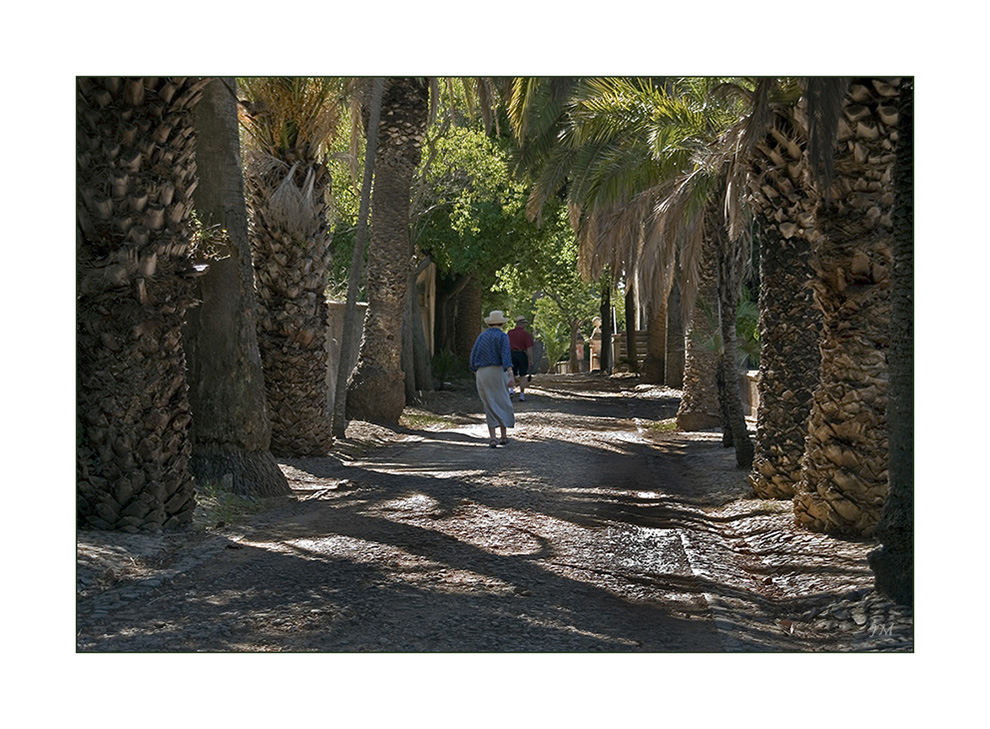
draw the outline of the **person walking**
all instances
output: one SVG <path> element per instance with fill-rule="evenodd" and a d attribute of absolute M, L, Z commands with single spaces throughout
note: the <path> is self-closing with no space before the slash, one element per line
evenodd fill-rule
<path fill-rule="evenodd" d="M 514 413 L 512 404 L 507 388 L 507 373 L 512 367 L 512 360 L 508 336 L 500 327 L 508 322 L 502 311 L 494 310 L 484 320 L 487 327 L 476 339 L 470 355 L 469 368 L 475 374 L 477 391 L 484 407 L 487 425 L 490 437 L 489 447 L 494 448 L 508 443 L 506 429 L 514 426 Z M 496 440 L 496 427 L 500 428 L 500 440 Z"/>
<path fill-rule="evenodd" d="M 535 342 L 531 334 L 526 330 L 527 320 L 525 316 L 518 316 L 515 320 L 515 327 L 508 332 L 511 354 L 513 374 L 513 378 L 519 378 L 516 383 L 520 393 L 520 401 L 525 401 L 525 389 L 528 375 L 533 363 L 533 347 Z"/>

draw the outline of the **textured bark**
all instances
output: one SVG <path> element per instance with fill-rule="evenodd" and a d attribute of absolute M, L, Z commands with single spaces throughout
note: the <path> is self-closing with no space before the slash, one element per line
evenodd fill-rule
<path fill-rule="evenodd" d="M 763 498 L 792 498 L 800 478 L 812 393 L 818 381 L 820 358 L 818 343 L 821 317 L 811 301 L 809 254 L 811 245 L 806 238 L 783 239 L 775 227 L 767 227 L 761 238 L 761 288 L 759 296 L 760 316 L 760 370 L 758 384 L 760 406 L 757 416 L 756 454 L 750 480 L 757 494 Z"/>
<path fill-rule="evenodd" d="M 712 344 L 715 335 L 717 318 L 715 314 L 718 300 L 716 258 L 709 239 L 702 258 L 697 298 L 685 333 L 685 363 L 683 381 L 683 394 L 677 413 L 677 426 L 683 430 L 697 430 L 717 427 L 722 424 L 722 411 L 718 396 L 716 374 L 718 367 L 718 355 Z"/>
<path fill-rule="evenodd" d="M 800 477 L 813 391 L 818 382 L 820 359 L 818 344 L 821 317 L 812 300 L 810 258 L 812 242 L 819 234 L 816 227 L 817 197 L 813 190 L 806 153 L 807 131 L 792 110 L 781 110 L 765 140 L 757 146 L 750 172 L 750 195 L 760 226 L 760 368 L 758 386 L 760 407 L 757 416 L 756 450 L 750 480 L 757 494 L 763 498 L 793 498 Z"/>
<path fill-rule="evenodd" d="M 183 78 L 82 78 L 77 78 L 77 520 L 80 526 L 127 531 L 155 531 L 189 524 L 195 506 L 194 479 L 189 470 L 191 421 L 182 338 L 183 318 L 193 299 L 190 214 L 196 181 L 194 137 L 190 111 L 199 99 L 207 80 Z"/>
<path fill-rule="evenodd" d="M 896 132 L 889 110 L 896 107 L 897 82 L 881 79 L 854 81 L 849 87 L 840 123 L 831 204 L 820 205 L 817 223 L 823 237 L 815 243 L 812 259 L 814 299 L 822 313 L 821 378 L 813 397 L 803 472 L 794 501 L 796 521 L 812 529 L 854 536 L 870 536 L 876 525 L 888 490 L 887 393 L 890 308 L 890 274 L 892 263 L 892 177 Z"/>
<path fill-rule="evenodd" d="M 627 281 L 627 291 L 625 295 L 625 325 L 626 329 L 625 333 L 627 360 L 627 364 L 635 371 L 639 371 L 639 364 L 637 354 L 636 308 L 638 305 L 638 299 L 633 282 Z"/>
<path fill-rule="evenodd" d="M 188 312 L 184 339 L 188 365 L 189 395 L 193 417 L 191 470 L 200 484 L 228 485 L 235 493 L 261 497 L 290 494 L 287 480 L 270 453 L 271 428 L 266 409 L 264 383 L 256 331 L 257 322 L 235 96 L 235 78 L 214 79 L 206 88 L 193 116 L 196 129 L 196 154 L 200 183 L 193 196 L 197 215 L 203 226 L 220 226 L 226 233 L 224 246 L 210 259 L 208 272 L 197 280 L 197 295 L 201 303 Z"/>
<path fill-rule="evenodd" d="M 613 336 L 611 301 L 611 285 L 606 274 L 606 279 L 602 284 L 599 314 L 602 321 L 601 325 L 602 345 L 600 357 L 600 363 L 601 371 L 610 374 L 614 365 L 612 361 L 612 334 Z"/>
<path fill-rule="evenodd" d="M 379 129 L 373 194 L 368 276 L 368 310 L 358 364 L 348 388 L 347 411 L 349 418 L 396 425 L 405 404 L 404 378 L 401 362 L 403 308 L 409 271 L 409 211 L 412 177 L 420 160 L 422 143 L 428 118 L 428 85 L 421 80 L 410 78 L 395 78 L 388 81 L 382 104 L 382 119 Z"/>
<path fill-rule="evenodd" d="M 737 467 L 750 469 L 753 461 L 754 447 L 749 436 L 742 405 L 735 360 L 737 349 L 736 317 L 737 303 L 741 288 L 741 264 L 736 254 L 735 247 L 729 240 L 724 226 L 712 216 L 711 223 L 708 227 L 715 242 L 719 304 L 718 313 L 721 345 L 718 357 L 717 381 L 722 414 L 722 425 L 725 443 L 735 449 Z"/>
<path fill-rule="evenodd" d="M 335 438 L 345 438 L 347 422 L 347 395 L 349 383 L 359 349 L 361 333 L 354 334 L 359 317 L 357 303 L 365 256 L 374 167 L 377 156 L 378 137 L 385 80 L 380 76 L 370 81 L 370 100 L 362 112 L 366 142 L 360 203 L 355 240 L 348 276 L 348 287 L 340 342 L 339 359 L 335 379 L 329 384 L 334 390 L 334 401 L 332 417 L 332 433 Z M 362 331 L 365 311 L 360 314 Z"/>
<path fill-rule="evenodd" d="M 906 79 L 902 88 L 894 178 L 895 198 L 893 215 L 894 231 L 894 266 L 892 278 L 892 298 L 888 417 L 889 459 L 889 490 L 875 534 L 883 545 L 869 555 L 869 561 L 874 572 L 876 589 L 903 604 L 912 604 L 914 596 L 914 535 L 913 530 L 914 500 L 914 430 L 913 305 L 914 301 L 913 252 L 913 79 Z"/>
<path fill-rule="evenodd" d="M 667 304 L 665 300 L 658 304 L 649 306 L 647 310 L 647 351 L 643 365 L 641 378 L 643 383 L 656 384 L 664 384 L 667 329 Z"/>
<path fill-rule="evenodd" d="M 675 275 L 666 303 L 667 315 L 664 377 L 664 384 L 673 389 L 682 389 L 684 381 L 685 355 L 685 334 L 681 314 L 680 286 Z"/>
<path fill-rule="evenodd" d="M 267 404 L 272 427 L 271 450 L 276 454 L 290 456 L 316 456 L 328 454 L 333 444 L 327 372 L 327 345 L 328 311 L 324 294 L 331 257 L 329 230 L 326 217 L 326 193 L 331 180 L 326 166 L 311 157 L 309 144 L 298 148 L 280 150 L 277 158 L 254 150 L 248 157 L 246 181 L 248 206 L 251 216 L 251 244 L 259 309 L 257 337 L 264 371 Z M 294 200 L 293 204 L 282 204 L 286 199 Z"/>

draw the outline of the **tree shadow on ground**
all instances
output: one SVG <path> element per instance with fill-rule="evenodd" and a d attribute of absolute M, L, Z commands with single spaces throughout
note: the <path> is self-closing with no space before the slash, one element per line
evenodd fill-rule
<path fill-rule="evenodd" d="M 153 650 L 436 651 L 722 651 L 707 601 L 735 604 L 734 614 L 760 616 L 731 629 L 741 650 L 786 650 L 788 644 L 771 620 L 799 606 L 772 599 L 748 583 L 693 573 L 677 530 L 716 537 L 724 526 L 764 513 L 765 504 L 722 515 L 711 510 L 745 494 L 702 489 L 682 475 L 696 453 L 720 447 L 710 442 L 660 445 L 620 432 L 634 411 L 622 397 L 600 398 L 548 389 L 544 414 L 528 403 L 519 420 L 548 421 L 541 435 L 520 434 L 508 448 L 489 449 L 483 423 L 441 431 L 402 429 L 412 439 L 376 451 L 362 460 L 333 456 L 282 461 L 301 500 L 250 526 L 241 545 L 175 579 L 150 600 L 124 608 L 104 625 L 104 634 L 82 636 L 83 650 Z M 579 418 L 583 435 L 578 442 L 551 436 Z M 638 412 L 668 412 L 672 403 L 664 402 Z"/>
<path fill-rule="evenodd" d="M 361 514 L 349 507 L 327 510 L 324 502 L 299 503 L 301 521 L 285 550 L 265 546 L 265 538 L 287 539 L 282 529 L 250 535 L 250 545 L 223 553 L 222 559 L 201 568 L 210 572 L 208 578 L 194 571 L 175 580 L 157 599 L 121 612 L 92 650 L 139 651 L 153 638 L 159 650 L 232 651 L 248 646 L 294 651 L 388 651 L 421 650 L 424 642 L 441 652 L 691 650 L 719 650 L 716 636 L 700 602 L 693 614 L 675 615 L 661 603 L 633 603 L 598 587 L 551 573 L 534 560 L 546 552 L 546 545 L 532 555 L 509 557 L 492 553 L 425 528 Z M 319 540 L 330 540 L 344 546 L 330 551 Z M 186 588 L 207 583 L 209 589 Z"/>

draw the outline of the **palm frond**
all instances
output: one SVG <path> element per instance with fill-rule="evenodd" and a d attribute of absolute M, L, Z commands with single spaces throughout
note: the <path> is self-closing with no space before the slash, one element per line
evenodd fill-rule
<path fill-rule="evenodd" d="M 577 79 L 566 77 L 549 78 L 521 77 L 514 80 L 508 104 L 508 114 L 519 148 L 513 160 L 516 170 L 537 171 L 552 154 L 559 144 L 559 134 L 566 121 L 566 107 L 570 92 L 578 83 Z"/>
<path fill-rule="evenodd" d="M 295 162 L 290 166 L 281 159 L 258 150 L 250 150 L 247 156 L 247 171 L 251 179 L 272 181 L 271 191 L 268 198 L 267 214 L 269 223 L 303 239 L 311 238 L 319 232 L 321 225 L 319 213 L 322 202 L 316 199 L 315 190 L 315 171 L 310 165 L 301 183 L 297 184 L 296 174 L 302 162 Z"/>
<path fill-rule="evenodd" d="M 649 307 L 655 306 L 667 299 L 673 283 L 677 257 L 677 246 L 674 238 L 665 234 L 661 220 L 652 214 L 652 192 L 642 196 L 646 211 L 643 223 L 643 233 L 639 256 L 639 272 L 644 303 Z"/>
<path fill-rule="evenodd" d="M 580 273 L 587 280 L 598 280 L 606 270 L 616 273 L 625 272 L 627 276 L 635 274 L 642 251 L 644 216 L 650 207 L 645 199 L 637 199 L 631 203 L 595 209 L 581 219 L 577 234 Z"/>
<path fill-rule="evenodd" d="M 566 185 L 572 165 L 573 152 L 561 146 L 548 161 L 534 184 L 527 202 L 526 211 L 529 220 L 536 220 L 540 218 L 543 206 L 548 198 L 554 195 Z"/>
<path fill-rule="evenodd" d="M 239 85 L 248 100 L 240 106 L 240 120 L 253 147 L 274 155 L 292 153 L 301 159 L 318 160 L 325 152 L 328 141 L 338 129 L 341 117 L 346 82 L 343 78 L 320 77 L 251 77 L 239 80 Z"/>
<path fill-rule="evenodd" d="M 370 101 L 373 84 L 373 78 L 352 79 L 351 93 L 348 98 L 350 104 L 349 117 L 351 121 L 350 130 L 350 153 L 349 168 L 352 184 L 355 190 L 359 190 L 361 173 L 359 162 L 361 158 L 360 150 L 362 141 L 365 137 L 363 115 L 364 110 Z"/>

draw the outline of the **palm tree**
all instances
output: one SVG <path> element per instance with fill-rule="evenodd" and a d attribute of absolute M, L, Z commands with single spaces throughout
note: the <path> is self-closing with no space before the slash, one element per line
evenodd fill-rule
<path fill-rule="evenodd" d="M 714 308 L 719 300 L 718 291 L 718 261 L 714 241 L 709 240 L 700 253 L 697 270 L 690 282 L 695 300 L 684 326 L 685 342 L 682 393 L 676 416 L 677 426 L 683 430 L 700 430 L 719 426 L 723 424 L 724 411 L 719 399 L 718 379 L 719 375 L 719 353 L 716 347 L 710 344 L 717 340 L 718 325 Z"/>
<path fill-rule="evenodd" d="M 368 308 L 358 364 L 352 376 L 347 395 L 347 414 L 349 418 L 392 424 L 397 423 L 405 404 L 404 376 L 401 360 L 402 325 L 410 261 L 409 214 L 411 183 L 420 158 L 429 115 L 429 81 L 418 78 L 388 78 L 382 101 L 382 119 L 378 133 L 369 246 L 368 289 Z"/>
<path fill-rule="evenodd" d="M 535 180 L 527 208 L 529 218 L 541 224 L 544 205 L 549 196 L 568 192 L 572 165 L 576 163 L 577 151 L 572 143 L 568 142 L 574 98 L 587 80 L 573 77 L 517 77 L 509 80 L 504 91 L 508 115 L 516 143 L 515 165 L 517 170 L 526 173 Z M 581 258 L 584 274 L 600 282 L 600 309 L 602 344 L 600 359 L 602 372 L 611 372 L 613 364 L 611 344 L 613 332 L 611 296 L 618 271 L 605 265 L 598 265 L 586 255 Z M 580 208 L 575 206 L 572 223 L 580 217 Z M 593 268 L 598 272 L 593 275 L 589 272 Z"/>
<path fill-rule="evenodd" d="M 559 137 L 569 154 L 559 153 L 560 163 L 549 163 L 534 194 L 533 204 L 540 204 L 567 173 L 568 197 L 582 210 L 579 232 L 585 264 L 591 276 L 608 266 L 615 270 L 641 268 L 647 305 L 667 300 L 679 251 L 683 286 L 682 315 L 691 317 L 687 332 L 683 398 L 677 415 L 683 428 L 704 428 L 722 424 L 727 435 L 732 432 L 739 462 L 748 465 L 752 452 L 741 411 L 737 389 L 734 367 L 735 332 L 734 309 L 741 278 L 735 248 L 736 237 L 721 236 L 731 222 L 720 212 L 727 187 L 725 155 L 717 143 L 739 116 L 738 110 L 711 103 L 711 80 L 668 81 L 664 90 L 650 80 L 592 79 L 579 84 L 569 110 L 570 123 Z M 720 404 L 716 385 L 721 361 L 732 373 Z"/>
<path fill-rule="evenodd" d="M 751 205 L 759 228 L 760 289 L 759 302 L 760 365 L 758 383 L 760 405 L 757 416 L 756 451 L 750 481 L 758 496 L 765 498 L 792 498 L 800 478 L 812 393 L 818 381 L 820 316 L 812 301 L 810 256 L 813 242 L 819 234 L 816 225 L 818 197 L 812 191 L 812 174 L 807 153 L 808 136 L 806 102 L 795 103 L 802 92 L 799 84 L 789 80 L 762 79 L 750 100 L 757 99 L 748 151 L 738 162 L 746 168 Z"/>
<path fill-rule="evenodd" d="M 368 96 L 370 100 L 364 105 L 368 113 L 368 123 L 365 131 L 366 143 L 363 176 L 355 243 L 350 267 L 339 358 L 341 365 L 338 369 L 336 382 L 332 383 L 335 390 L 332 425 L 334 438 L 344 438 L 346 431 L 346 408 L 348 383 L 351 373 L 343 364 L 352 362 L 354 353 L 359 345 L 354 336 L 357 315 L 357 301 L 365 253 L 372 184 L 383 93 L 385 80 L 379 77 L 354 89 L 361 97 Z"/>
<path fill-rule="evenodd" d="M 197 279 L 196 297 L 202 303 L 188 312 L 184 341 L 189 373 L 189 395 L 193 417 L 193 449 L 191 467 L 198 484 L 225 484 L 236 493 L 259 497 L 284 495 L 290 492 L 286 478 L 270 453 L 271 428 L 266 408 L 264 382 L 257 340 L 257 319 L 240 149 L 235 78 L 215 78 L 206 88 L 194 114 L 199 185 L 194 194 L 195 211 L 201 226 L 212 234 L 217 249 L 207 260 L 209 267 L 205 275 Z"/>
<path fill-rule="evenodd" d="M 155 531 L 189 524 L 195 506 L 194 479 L 189 470 L 191 418 L 181 335 L 185 312 L 194 303 L 191 276 L 195 274 L 191 254 L 193 192 L 196 186 L 194 132 L 191 113 L 208 79 L 167 77 L 98 78 L 78 77 L 77 84 L 77 519 L 80 526 L 128 531 Z"/>
<path fill-rule="evenodd" d="M 667 311 L 666 322 L 666 340 L 664 350 L 664 377 L 663 384 L 673 389 L 683 389 L 685 360 L 685 339 L 683 323 L 681 317 L 670 312 L 681 312 L 680 285 L 676 276 L 672 276 L 672 280 L 669 292 L 663 303 Z M 673 265 L 674 271 L 680 266 L 676 259 Z"/>
<path fill-rule="evenodd" d="M 643 383 L 658 384 L 664 384 L 666 379 L 667 307 L 667 298 L 646 306 L 647 331 L 646 354 L 643 364 L 641 379 Z"/>
<path fill-rule="evenodd" d="M 410 266 L 410 261 L 419 255 L 411 237 L 425 188 L 426 172 L 432 159 L 432 152 L 419 172 L 418 185 L 414 186 L 415 174 L 421 158 L 428 125 L 441 107 L 441 81 L 435 78 L 391 78 L 385 80 L 382 119 L 379 129 L 380 147 L 377 154 L 368 267 L 369 302 L 359 360 L 347 390 L 346 416 L 389 424 L 396 424 L 408 397 L 413 398 L 417 389 L 430 380 L 425 338 L 415 325 L 416 292 L 411 286 L 418 271 Z M 470 108 L 476 107 L 487 126 L 498 121 L 491 116 L 491 102 L 494 96 L 492 80 L 483 78 L 460 79 Z M 474 299 L 460 308 L 473 327 L 480 319 L 480 291 L 466 279 L 461 298 Z M 454 81 L 446 79 L 446 91 L 453 97 Z M 450 127 L 446 120 L 440 126 L 438 135 Z M 471 327 L 461 327 L 462 333 Z"/>
<path fill-rule="evenodd" d="M 740 353 L 736 326 L 738 301 L 742 291 L 742 277 L 751 254 L 750 247 L 730 239 L 728 230 L 730 226 L 721 220 L 720 211 L 709 208 L 708 215 L 713 219 L 709 226 L 713 240 L 716 257 L 719 332 L 717 345 L 718 357 L 717 383 L 722 414 L 723 445 L 735 448 L 737 465 L 742 468 L 751 468 L 754 456 L 754 447 L 749 436 L 740 398 L 738 379 Z"/>
<path fill-rule="evenodd" d="M 896 150 L 900 79 L 829 80 L 835 96 L 843 102 L 831 140 L 827 124 L 819 123 L 811 128 L 824 131 L 819 149 L 829 150 L 835 138 L 834 178 L 826 165 L 821 167 L 823 184 L 816 225 L 822 236 L 816 239 L 812 255 L 814 301 L 822 315 L 821 360 L 820 381 L 813 395 L 802 477 L 795 495 L 795 515 L 799 523 L 813 529 L 857 536 L 869 536 L 877 524 L 888 489 L 887 406 L 891 271 L 893 260 L 893 165 Z M 808 141 L 813 164 L 819 164 L 814 136 Z M 828 108 L 827 97 L 815 107 Z M 816 110 L 809 107 L 809 117 L 816 118 Z"/>
<path fill-rule="evenodd" d="M 736 331 L 736 309 L 749 252 L 748 240 L 729 234 L 735 225 L 726 217 L 722 196 L 728 187 L 725 177 L 718 169 L 728 167 L 728 157 L 716 148 L 698 158 L 697 168 L 679 179 L 673 191 L 665 194 L 658 216 L 661 236 L 669 225 L 675 240 L 686 237 L 684 267 L 681 278 L 688 295 L 681 308 L 689 308 L 686 335 L 683 394 L 677 415 L 678 427 L 689 430 L 722 426 L 723 444 L 736 449 L 737 465 L 749 468 L 754 453 L 743 414 L 738 385 L 738 339 Z"/>
<path fill-rule="evenodd" d="M 246 134 L 246 185 L 251 224 L 251 242 L 259 305 L 258 340 L 265 376 L 266 394 L 272 426 L 272 451 L 284 455 L 325 455 L 332 447 L 331 391 L 327 379 L 327 308 L 324 291 L 327 285 L 331 254 L 327 209 L 330 178 L 325 162 L 327 142 L 341 129 L 342 81 L 336 78 L 251 78 L 242 80 L 247 99 L 242 105 L 241 118 Z"/>
<path fill-rule="evenodd" d="M 890 382 L 888 409 L 889 467 L 889 491 L 875 533 L 882 543 L 880 548 L 872 552 L 869 559 L 879 591 L 904 604 L 912 604 L 914 591 L 913 568 L 914 461 L 913 456 L 914 420 L 913 397 L 913 176 L 913 79 L 906 79 L 902 85 L 898 124 L 897 157 L 894 168 L 894 265 L 892 279 L 891 337 L 889 358 Z"/>

